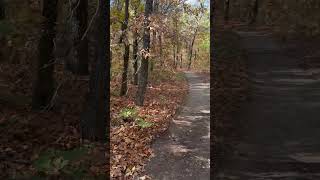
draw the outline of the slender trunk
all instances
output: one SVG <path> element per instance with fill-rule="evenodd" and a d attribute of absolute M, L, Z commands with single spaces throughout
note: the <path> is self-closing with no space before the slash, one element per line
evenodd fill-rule
<path fill-rule="evenodd" d="M 250 10 L 252 11 L 252 16 L 250 22 L 250 24 L 254 24 L 256 21 L 257 16 L 258 12 L 258 0 L 254 0 L 254 3 L 252 7 L 254 9 Z"/>
<path fill-rule="evenodd" d="M 189 57 L 188 70 L 192 69 L 191 68 L 192 60 L 192 55 L 193 51 L 192 48 L 190 48 L 189 53 Z"/>
<path fill-rule="evenodd" d="M 135 30 L 133 33 L 134 38 L 133 45 L 133 66 L 134 70 L 133 77 L 133 83 L 134 85 L 138 85 L 138 55 L 139 46 L 138 42 L 139 34 L 138 30 Z M 137 15 L 138 13 L 138 7 L 135 7 L 134 10 L 134 15 L 137 19 L 138 15 Z M 140 0 L 139 3 L 140 5 Z"/>
<path fill-rule="evenodd" d="M 192 62 L 193 48 L 194 43 L 197 33 L 199 27 L 197 27 L 197 28 L 193 36 L 193 37 L 189 50 L 189 58 L 188 71 L 189 69 L 190 71 Z"/>
<path fill-rule="evenodd" d="M 79 29 L 77 30 L 77 34 L 75 40 L 76 44 L 75 51 L 76 51 L 77 67 L 76 73 L 80 75 L 86 75 L 89 73 L 88 66 L 88 41 L 87 36 L 85 36 L 82 41 L 81 39 L 84 34 L 86 30 L 88 25 L 87 21 L 88 15 L 88 0 L 78 0 L 80 1 L 77 9 L 76 12 L 77 23 L 79 24 Z"/>
<path fill-rule="evenodd" d="M 177 39 L 177 43 L 176 54 L 176 62 L 175 69 L 177 69 L 179 62 L 180 46 L 179 42 Z"/>
<path fill-rule="evenodd" d="M 180 60 L 180 68 L 184 67 L 183 66 L 183 58 L 181 53 Z"/>
<path fill-rule="evenodd" d="M 228 0 L 224 0 L 224 18 L 225 22 L 228 22 L 229 20 L 229 13 L 230 1 Z"/>
<path fill-rule="evenodd" d="M 5 18 L 5 5 L 4 0 L 0 0 L 0 20 L 6 19 Z"/>
<path fill-rule="evenodd" d="M 98 16 L 96 20 L 96 28 L 95 39 L 97 40 L 96 47 L 97 55 L 96 66 L 95 71 L 91 73 L 90 84 L 88 95 L 88 101 L 85 105 L 86 107 L 81 117 L 81 131 L 82 139 L 87 139 L 93 141 L 97 141 L 106 142 L 109 132 L 107 132 L 107 124 L 110 120 L 109 111 L 109 105 L 108 101 L 109 95 L 109 88 L 110 76 L 109 78 L 110 71 L 108 67 L 110 67 L 110 49 L 109 51 L 110 38 L 108 37 L 110 32 L 109 25 L 109 3 L 104 0 L 99 0 L 99 11 Z"/>
<path fill-rule="evenodd" d="M 129 0 L 126 0 L 125 3 L 125 18 L 122 27 L 122 33 L 123 33 L 120 39 L 120 42 L 123 42 L 125 50 L 124 52 L 123 61 L 123 65 L 122 80 L 120 92 L 120 96 L 122 96 L 126 95 L 127 91 L 127 81 L 128 73 L 129 55 L 130 50 L 129 48 L 128 35 L 127 31 L 129 16 Z"/>
<path fill-rule="evenodd" d="M 173 43 L 173 67 L 177 66 L 176 65 L 176 47 L 174 41 Z"/>
<path fill-rule="evenodd" d="M 148 63 L 149 57 L 147 56 L 142 56 L 140 71 L 139 70 L 138 88 L 136 96 L 136 102 L 135 100 L 136 105 L 141 106 L 143 106 L 145 93 L 147 88 L 148 78 Z M 150 22 L 149 18 L 151 13 L 152 13 L 152 8 L 153 0 L 146 0 L 145 11 L 144 27 L 143 42 L 143 47 L 146 52 L 149 53 L 150 45 L 150 28 L 149 26 Z"/>
<path fill-rule="evenodd" d="M 155 30 L 154 29 L 152 36 L 152 43 L 153 47 L 152 48 L 154 53 L 156 54 L 156 50 L 157 44 L 156 40 L 157 40 L 156 36 L 157 34 Z M 152 72 L 154 68 L 155 63 L 155 59 L 152 59 L 150 63 L 151 64 L 150 71 Z"/>
<path fill-rule="evenodd" d="M 153 32 L 152 41 L 154 54 L 157 54 L 157 34 L 156 30 L 153 30 Z M 158 4 L 159 6 L 158 0 L 153 0 L 153 13 L 157 13 L 158 11 Z M 154 69 L 155 64 L 155 60 L 154 57 L 150 63 L 151 63 L 150 71 L 152 72 Z"/>
<path fill-rule="evenodd" d="M 42 15 L 46 18 L 42 24 L 42 34 L 40 39 L 38 48 L 39 52 L 38 59 L 35 68 L 35 73 L 33 85 L 33 89 L 32 108 L 35 109 L 40 109 L 47 105 L 50 101 L 54 90 L 54 80 L 53 75 L 54 69 L 54 65 L 45 66 L 50 63 L 54 60 L 53 51 L 54 44 L 53 41 L 56 33 L 55 29 L 57 16 L 57 0 L 44 0 L 43 5 L 43 10 Z"/>
<path fill-rule="evenodd" d="M 176 69 L 178 65 L 178 58 L 176 57 L 179 52 L 179 42 L 178 38 L 179 40 L 178 33 L 178 19 L 175 18 L 175 22 L 174 20 L 175 26 L 174 41 L 174 69 Z"/>
<path fill-rule="evenodd" d="M 160 58 L 159 56 L 161 65 L 162 67 L 164 63 L 163 60 L 162 56 L 163 56 L 162 42 L 162 38 L 161 33 L 160 31 L 158 35 L 159 45 L 159 52 L 160 50 L 159 54 Z"/>
<path fill-rule="evenodd" d="M 150 62 L 151 67 L 150 65 L 150 71 L 151 73 L 154 69 L 155 62 L 156 61 L 152 60 Z"/>
<path fill-rule="evenodd" d="M 119 43 L 122 43 L 125 37 L 126 39 L 127 37 L 127 31 L 129 16 L 129 0 L 125 0 L 125 17 L 123 22 L 121 28 L 122 33 L 119 40 Z"/>
<path fill-rule="evenodd" d="M 137 73 L 138 67 L 138 34 L 139 33 L 135 32 L 133 46 L 133 58 L 134 64 L 133 62 L 134 74 L 134 82 L 133 80 L 134 85 L 138 85 L 138 71 Z"/>
<path fill-rule="evenodd" d="M 127 86 L 128 82 L 127 84 L 128 73 L 129 57 L 129 44 L 126 44 L 125 46 L 125 50 L 123 58 L 124 58 L 123 64 L 122 81 L 120 93 L 120 96 L 122 96 L 126 95 L 127 91 Z"/>

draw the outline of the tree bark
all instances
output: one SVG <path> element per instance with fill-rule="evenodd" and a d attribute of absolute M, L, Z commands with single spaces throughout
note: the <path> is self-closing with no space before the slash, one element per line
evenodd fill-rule
<path fill-rule="evenodd" d="M 0 20 L 6 19 L 5 18 L 5 13 L 6 15 L 5 10 L 5 5 L 4 0 L 0 0 Z"/>
<path fill-rule="evenodd" d="M 133 83 L 134 85 L 138 85 L 138 71 L 137 73 L 138 67 L 138 34 L 136 31 L 134 35 L 133 50 L 133 59 L 134 63 L 133 61 L 134 74 L 133 77 L 134 75 L 134 79 Z"/>
<path fill-rule="evenodd" d="M 188 71 L 189 69 L 190 71 L 192 62 L 193 48 L 194 43 L 198 30 L 199 27 L 197 27 L 195 32 L 193 36 L 191 44 L 189 48 L 189 58 Z"/>
<path fill-rule="evenodd" d="M 138 85 L 138 89 L 137 91 L 135 104 L 139 106 L 143 106 L 145 94 L 147 88 L 148 78 L 148 70 L 149 56 L 148 54 L 142 56 L 141 65 L 139 73 Z M 145 11 L 144 27 L 143 42 L 143 47 L 147 54 L 148 52 L 149 54 L 150 44 L 150 28 L 149 26 L 150 22 L 149 18 L 152 12 L 152 8 L 153 0 L 146 0 Z"/>
<path fill-rule="evenodd" d="M 159 47 L 159 52 L 160 50 L 159 54 L 160 58 L 159 56 L 160 60 L 160 61 L 161 67 L 162 67 L 164 63 L 163 60 L 162 56 L 163 58 L 162 40 L 161 32 L 158 33 Z"/>
<path fill-rule="evenodd" d="M 126 0 L 125 3 L 125 18 L 122 27 L 122 33 L 123 33 L 120 39 L 120 42 L 123 42 L 124 46 L 124 48 L 123 65 L 122 80 L 120 92 L 120 96 L 122 96 L 126 95 L 127 91 L 127 80 L 128 74 L 129 56 L 130 51 L 129 46 L 127 28 L 128 28 L 129 12 L 129 0 Z M 124 39 L 126 40 L 123 40 Z"/>
<path fill-rule="evenodd" d="M 133 83 L 134 85 L 138 85 L 138 55 L 139 45 L 138 40 L 139 36 L 139 32 L 138 30 L 134 30 L 133 34 L 134 38 L 133 45 L 133 66 L 134 70 L 133 79 Z M 138 6 L 134 7 L 134 16 L 137 17 L 138 17 Z M 140 5 L 140 0 L 139 3 Z"/>
<path fill-rule="evenodd" d="M 227 22 L 229 21 L 229 14 L 230 0 L 224 0 L 224 21 Z"/>
<path fill-rule="evenodd" d="M 41 109 L 47 105 L 51 100 L 54 89 L 54 80 L 53 75 L 54 69 L 54 65 L 47 65 L 54 61 L 53 50 L 54 45 L 53 40 L 56 33 L 55 29 L 57 16 L 57 0 L 43 0 L 43 10 L 42 14 L 45 19 L 42 24 L 42 34 L 39 43 L 38 48 L 39 52 L 37 62 L 35 68 L 35 73 L 33 82 L 32 109 Z"/>
<path fill-rule="evenodd" d="M 82 41 L 81 39 L 85 32 L 87 28 L 88 24 L 87 20 L 88 18 L 88 0 L 78 0 L 80 1 L 77 10 L 76 8 L 76 13 L 77 23 L 79 24 L 79 28 L 77 31 L 76 40 L 75 38 L 76 45 L 75 52 L 76 50 L 77 67 L 76 73 L 80 75 L 86 75 L 89 73 L 88 66 L 88 39 L 86 35 Z"/>
<path fill-rule="evenodd" d="M 109 21 L 109 3 L 104 0 L 99 0 L 99 11 L 98 16 L 96 20 L 96 29 L 95 38 L 97 42 L 96 47 L 97 54 L 96 67 L 94 73 L 91 73 L 89 92 L 88 93 L 86 107 L 81 117 L 81 131 L 82 139 L 86 139 L 92 141 L 97 141 L 106 142 L 109 131 L 106 125 L 110 122 L 109 105 L 108 101 L 109 95 L 110 69 L 107 67 L 110 67 L 110 52 L 109 48 L 110 40 L 109 36 L 110 32 Z"/>
<path fill-rule="evenodd" d="M 128 85 L 127 81 L 128 75 L 129 57 L 129 44 L 125 44 L 125 49 L 123 59 L 124 57 L 123 65 L 122 80 L 120 92 L 120 96 L 123 96 L 127 94 L 127 83 Z"/>
<path fill-rule="evenodd" d="M 249 24 L 254 24 L 256 21 L 257 16 L 258 12 L 258 6 L 259 8 L 258 4 L 258 0 L 254 0 L 254 4 L 253 4 L 252 8 L 251 12 L 252 10 L 252 16 L 250 20 Z"/>
<path fill-rule="evenodd" d="M 129 0 L 125 0 L 125 17 L 121 27 L 121 31 L 122 31 L 119 41 L 119 43 L 122 43 L 124 39 L 124 38 L 128 38 L 125 36 L 127 36 L 127 32 L 125 31 L 127 31 L 129 16 Z"/>
<path fill-rule="evenodd" d="M 174 69 L 176 65 L 176 46 L 174 41 L 173 43 L 173 65 Z"/>
<path fill-rule="evenodd" d="M 183 57 L 181 53 L 180 60 L 180 68 L 184 67 L 183 66 Z"/>
<path fill-rule="evenodd" d="M 157 41 L 156 43 L 157 39 L 157 37 L 156 39 L 157 34 L 155 30 L 153 30 L 152 35 L 152 48 L 154 53 L 156 54 L 156 49 Z M 152 73 L 153 69 L 154 71 L 155 59 L 153 58 L 150 63 L 151 65 L 150 70 Z"/>

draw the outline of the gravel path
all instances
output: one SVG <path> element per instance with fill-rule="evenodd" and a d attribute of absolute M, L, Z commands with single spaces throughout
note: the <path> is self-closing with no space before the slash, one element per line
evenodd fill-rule
<path fill-rule="evenodd" d="M 155 152 L 155 156 L 146 167 L 147 173 L 155 180 L 210 180 L 210 100 L 209 83 L 203 83 L 203 77 L 202 77 L 191 72 L 185 72 L 189 83 L 189 94 L 183 107 L 182 107 L 181 111 L 171 124 L 166 134 L 155 141 L 153 148 Z"/>

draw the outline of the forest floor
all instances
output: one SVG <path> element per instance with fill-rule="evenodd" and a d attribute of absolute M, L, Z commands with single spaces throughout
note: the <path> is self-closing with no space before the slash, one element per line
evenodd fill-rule
<path fill-rule="evenodd" d="M 52 106 L 48 106 L 47 110 L 39 111 L 32 111 L 30 106 L 32 90 L 31 68 L 25 62 L 17 63 L 3 61 L 0 66 L 0 162 L 0 179 L 17 179 L 21 178 L 28 179 L 49 177 L 59 179 L 77 179 L 85 177 L 106 179 L 107 162 L 105 160 L 106 144 L 80 143 L 80 133 L 79 128 L 80 120 L 80 116 L 88 83 L 88 77 L 80 77 L 70 74 L 65 75 L 62 65 L 56 65 L 55 70 L 55 77 L 57 85 L 56 95 L 52 102 Z"/>
<path fill-rule="evenodd" d="M 225 135 L 223 144 L 229 144 L 229 150 L 222 155 L 223 161 L 219 165 L 215 178 L 223 180 L 245 180 L 249 179 L 264 180 L 270 179 L 293 180 L 313 180 L 320 178 L 320 151 L 319 153 L 320 124 L 318 113 L 320 98 L 319 94 L 320 84 L 320 69 L 316 59 L 319 59 L 318 48 L 320 46 L 313 42 L 300 39 L 291 39 L 286 42 L 282 42 L 274 38 L 270 31 L 259 30 L 251 31 L 241 29 L 236 31 L 241 40 L 240 43 L 247 53 L 247 64 L 249 92 L 247 100 L 242 102 L 239 109 L 233 114 L 231 123 L 238 136 Z"/>
<path fill-rule="evenodd" d="M 134 105 L 134 99 L 136 90 L 136 86 L 131 84 L 129 86 L 128 94 L 123 97 L 118 96 L 120 80 L 114 79 L 111 83 L 111 114 L 112 118 L 111 125 L 111 133 L 110 137 L 111 141 L 111 166 L 110 171 L 112 179 L 131 179 L 136 178 L 147 179 L 148 175 L 143 175 L 145 170 L 144 168 L 146 163 L 154 154 L 151 145 L 154 139 L 159 136 L 168 129 L 169 124 L 178 109 L 182 103 L 188 91 L 188 85 L 184 73 L 179 71 L 167 70 L 154 70 L 150 75 L 150 80 L 146 94 L 144 105 L 143 107 L 138 107 Z"/>
<path fill-rule="evenodd" d="M 162 180 L 173 179 L 177 180 L 210 179 L 210 104 L 209 106 L 210 98 L 210 83 L 205 80 L 209 77 L 190 72 L 186 72 L 186 76 L 189 84 L 189 93 L 183 105 L 180 109 L 177 115 L 170 124 L 169 128 L 166 133 L 154 142 L 152 146 L 154 150 L 155 157 L 151 159 L 146 168 L 148 173 L 153 179 Z"/>

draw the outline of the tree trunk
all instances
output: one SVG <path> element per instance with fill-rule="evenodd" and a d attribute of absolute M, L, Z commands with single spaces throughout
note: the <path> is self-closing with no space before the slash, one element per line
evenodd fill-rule
<path fill-rule="evenodd" d="M 176 65 L 176 46 L 174 41 L 173 43 L 173 67 L 177 66 Z"/>
<path fill-rule="evenodd" d="M 148 78 L 148 62 L 149 58 L 148 54 L 147 56 L 142 56 L 140 71 L 139 72 L 138 85 L 138 89 L 137 91 L 135 104 L 139 106 L 143 106 L 145 93 L 147 88 Z M 152 12 L 152 8 L 153 0 L 146 0 L 145 11 L 144 27 L 143 42 L 143 47 L 146 52 L 149 53 L 150 45 L 150 28 L 149 26 L 150 22 L 149 18 Z"/>
<path fill-rule="evenodd" d="M 225 22 L 228 22 L 229 20 L 229 13 L 230 1 L 228 0 L 224 0 L 224 18 Z"/>
<path fill-rule="evenodd" d="M 139 43 L 138 45 L 139 32 L 138 30 L 134 30 L 133 34 L 134 38 L 133 45 L 133 66 L 134 70 L 133 77 L 133 83 L 134 85 L 138 85 L 138 57 Z M 137 15 L 138 13 L 138 7 L 135 7 L 134 10 L 134 15 L 137 19 L 138 15 Z M 139 3 L 140 5 L 140 0 Z"/>
<path fill-rule="evenodd" d="M 176 60 L 175 69 L 177 69 L 179 63 L 179 59 L 180 49 L 179 41 L 177 39 L 177 45 L 175 58 Z"/>
<path fill-rule="evenodd" d="M 180 68 L 184 67 L 183 66 L 183 58 L 181 53 L 180 60 Z"/>
<path fill-rule="evenodd" d="M 159 54 L 160 58 L 159 56 L 160 60 L 160 61 L 161 67 L 162 67 L 164 63 L 163 60 L 162 56 L 163 56 L 162 41 L 161 32 L 158 33 L 159 47 L 159 52 L 160 50 Z"/>
<path fill-rule="evenodd" d="M 192 62 L 193 48 L 194 43 L 197 33 L 199 27 L 198 26 L 193 36 L 193 38 L 190 46 L 189 53 L 189 58 L 188 71 L 189 69 L 190 71 Z"/>
<path fill-rule="evenodd" d="M 152 45 L 153 53 L 156 54 L 156 49 L 157 45 L 155 44 L 157 44 L 156 40 L 157 40 L 156 36 L 157 34 L 155 30 L 153 30 L 152 37 Z M 152 72 L 154 68 L 155 63 L 155 59 L 153 58 L 150 63 L 151 64 L 150 71 Z"/>
<path fill-rule="evenodd" d="M 126 0 L 125 3 L 125 18 L 122 27 L 122 35 L 120 41 L 123 41 L 124 47 L 125 49 L 123 59 L 123 65 L 122 80 L 120 92 L 120 96 L 122 96 L 126 95 L 127 91 L 127 81 L 128 73 L 129 55 L 130 50 L 129 47 L 128 36 L 127 29 L 129 17 L 129 0 Z"/>
<path fill-rule="evenodd" d="M 124 58 L 123 65 L 122 80 L 120 92 L 120 96 L 122 96 L 126 95 L 127 91 L 127 86 L 128 82 L 127 84 L 128 73 L 129 57 L 129 44 L 125 44 L 125 50 L 123 58 Z"/>
<path fill-rule="evenodd" d="M 96 20 L 96 28 L 97 32 L 95 34 L 97 42 L 96 47 L 97 55 L 96 66 L 95 70 L 91 74 L 88 96 L 88 101 L 85 105 L 86 107 L 81 117 L 81 131 L 82 139 L 86 139 L 92 141 L 99 141 L 106 142 L 107 138 L 109 134 L 108 130 L 107 125 L 110 121 L 109 110 L 109 105 L 108 101 L 109 95 L 110 69 L 107 67 L 110 67 L 110 52 L 109 48 L 110 40 L 109 35 L 110 31 L 109 22 L 109 3 L 104 0 L 99 0 L 99 11 L 98 16 Z"/>
<path fill-rule="evenodd" d="M 125 0 L 125 17 L 121 27 L 121 31 L 122 31 L 119 41 L 119 43 L 122 43 L 125 37 L 126 39 L 127 37 L 127 31 L 129 16 L 129 0 Z"/>
<path fill-rule="evenodd" d="M 88 18 L 88 0 L 78 0 L 80 1 L 77 10 L 76 8 L 76 13 L 77 23 L 79 24 L 79 28 L 77 31 L 76 39 L 75 40 L 76 43 L 75 52 L 76 50 L 77 67 L 76 73 L 80 75 L 86 75 L 89 73 L 88 66 L 88 40 L 86 35 L 82 41 L 81 39 L 85 32 L 87 28 L 88 24 L 87 20 Z"/>
<path fill-rule="evenodd" d="M 5 5 L 4 0 L 0 0 L 0 20 L 6 19 L 5 18 Z"/>
<path fill-rule="evenodd" d="M 134 74 L 134 82 L 133 80 L 134 85 L 138 85 L 138 71 L 137 73 L 138 67 L 138 34 L 139 33 L 135 32 L 133 46 L 133 58 L 134 64 L 133 62 Z"/>
<path fill-rule="evenodd" d="M 254 24 L 256 21 L 257 16 L 258 12 L 258 6 L 259 8 L 258 4 L 258 0 L 254 0 L 254 4 L 253 4 L 252 8 L 251 12 L 252 10 L 252 16 L 250 20 L 249 24 Z"/>
<path fill-rule="evenodd" d="M 33 87 L 32 108 L 35 109 L 40 109 L 47 105 L 51 100 L 54 89 L 54 80 L 53 75 L 54 69 L 54 65 L 47 65 L 54 61 L 53 50 L 54 45 L 53 40 L 56 33 L 55 28 L 57 16 L 57 0 L 44 0 L 43 5 L 43 10 L 42 14 L 45 18 L 42 24 L 42 34 L 40 39 L 38 48 L 39 52 L 37 62 L 35 68 L 35 74 L 33 83 Z"/>
<path fill-rule="evenodd" d="M 189 53 L 189 57 L 188 70 L 192 69 L 191 68 L 192 62 L 192 56 L 193 50 L 190 46 Z"/>

